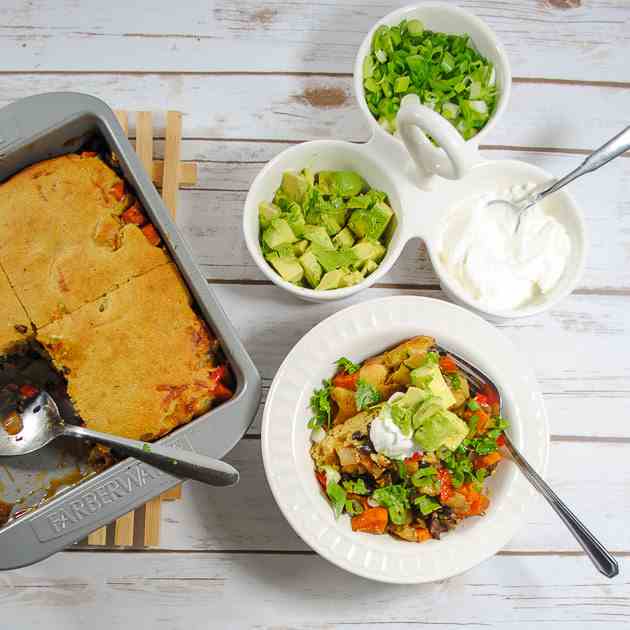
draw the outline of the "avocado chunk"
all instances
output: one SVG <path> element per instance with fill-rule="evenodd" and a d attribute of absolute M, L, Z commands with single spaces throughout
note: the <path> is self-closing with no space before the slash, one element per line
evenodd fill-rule
<path fill-rule="evenodd" d="M 339 287 L 348 287 L 356 285 L 364 280 L 364 276 L 358 271 L 351 271 L 344 274 L 340 282 Z"/>
<path fill-rule="evenodd" d="M 281 189 L 285 196 L 289 199 L 300 204 L 302 203 L 305 194 L 308 189 L 308 180 L 304 175 L 289 171 L 285 171 L 282 176 Z"/>
<path fill-rule="evenodd" d="M 414 410 L 422 403 L 432 396 L 431 394 L 425 390 L 410 385 L 405 394 L 396 399 L 392 404 L 398 406 Z"/>
<path fill-rule="evenodd" d="M 358 209 L 354 210 L 348 222 L 350 229 L 360 238 L 366 237 L 375 240 L 379 239 L 385 230 L 394 213 L 391 209 L 385 202 L 381 201 L 369 209 Z"/>
<path fill-rule="evenodd" d="M 386 250 L 378 241 L 372 241 L 367 239 L 363 239 L 354 245 L 351 249 L 357 257 L 357 266 L 358 266 L 368 261 L 372 261 L 376 262 L 383 257 Z"/>
<path fill-rule="evenodd" d="M 323 226 L 315 226 L 306 224 L 303 229 L 303 237 L 325 249 L 334 250 L 335 248 L 326 230 Z"/>
<path fill-rule="evenodd" d="M 374 261 L 372 260 L 368 260 L 363 264 L 361 268 L 361 272 L 366 276 L 370 274 L 378 268 L 378 264 Z"/>
<path fill-rule="evenodd" d="M 292 283 L 297 283 L 301 281 L 304 275 L 304 272 L 302 267 L 297 259 L 293 257 L 281 257 L 276 254 L 270 254 L 267 259 L 280 275 L 285 280 Z"/>
<path fill-rule="evenodd" d="M 354 244 L 355 240 L 353 235 L 349 228 L 345 227 L 345 228 L 335 235 L 335 236 L 332 240 L 335 246 L 340 249 L 344 249 L 351 248 Z"/>
<path fill-rule="evenodd" d="M 357 173 L 353 171 L 320 171 L 318 181 L 321 192 L 327 194 L 337 195 L 343 197 L 351 197 L 360 194 L 367 186 L 365 180 Z"/>
<path fill-rule="evenodd" d="M 438 364 L 432 363 L 415 369 L 412 371 L 410 376 L 412 385 L 423 389 L 428 389 L 440 402 L 442 406 L 447 409 L 456 403 L 455 399 L 441 372 Z"/>
<path fill-rule="evenodd" d="M 425 451 L 434 451 L 443 446 L 455 450 L 468 434 L 468 425 L 456 415 L 429 399 L 420 406 L 412 421 L 414 429 L 414 439 Z"/>
<path fill-rule="evenodd" d="M 341 229 L 341 225 L 338 223 L 333 215 L 324 212 L 321 216 L 321 221 L 326 230 L 329 236 L 333 236 L 337 234 Z"/>
<path fill-rule="evenodd" d="M 299 262 L 303 269 L 306 279 L 311 287 L 316 288 L 322 277 L 322 269 L 314 254 L 310 251 L 308 251 L 299 257 Z"/>
<path fill-rule="evenodd" d="M 352 249 L 349 249 L 336 251 L 323 248 L 317 244 L 313 244 L 310 249 L 319 263 L 327 272 L 344 267 L 349 267 L 357 263 L 357 259 Z"/>
<path fill-rule="evenodd" d="M 316 288 L 316 290 L 331 290 L 339 288 L 340 283 L 343 276 L 343 272 L 339 269 L 335 269 L 324 274 L 320 282 Z"/>
<path fill-rule="evenodd" d="M 301 256 L 306 250 L 309 244 L 309 240 L 304 239 L 297 242 L 293 245 L 293 254 L 297 257 Z"/>
<path fill-rule="evenodd" d="M 259 205 L 259 220 L 261 228 L 266 229 L 264 228 L 268 227 L 273 219 L 280 216 L 281 212 L 280 208 L 271 203 L 263 201 Z"/>
<path fill-rule="evenodd" d="M 295 202 L 290 202 L 289 206 L 282 216 L 287 222 L 297 237 L 301 237 L 303 235 L 303 231 L 305 224 L 305 219 L 299 204 Z"/>
<path fill-rule="evenodd" d="M 263 240 L 270 249 L 276 249 L 280 246 L 286 243 L 292 243 L 298 240 L 293 231 L 286 220 L 282 218 L 274 218 L 269 226 L 263 231 Z"/>

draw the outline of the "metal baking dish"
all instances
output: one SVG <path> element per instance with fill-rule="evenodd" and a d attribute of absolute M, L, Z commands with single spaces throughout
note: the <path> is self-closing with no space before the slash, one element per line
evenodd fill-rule
<path fill-rule="evenodd" d="M 96 136 L 100 136 L 118 157 L 124 176 L 162 237 L 198 305 L 199 312 L 220 341 L 237 381 L 237 387 L 233 398 L 160 440 L 161 444 L 172 444 L 220 459 L 241 439 L 254 417 L 260 400 L 261 382 L 258 372 L 213 293 L 202 276 L 166 208 L 111 110 L 99 99 L 79 93 L 50 93 L 23 99 L 0 110 L 0 182 L 35 162 L 78 150 Z M 180 480 L 134 459 L 127 459 L 91 477 L 10 522 L 0 532 L 0 569 L 9 569 L 32 564 L 64 548 L 177 484 Z M 63 474 L 64 461 L 60 459 L 60 449 L 55 447 L 24 458 L 0 458 L 0 477 L 4 494 L 13 490 L 38 492 L 36 485 L 47 474 Z"/>

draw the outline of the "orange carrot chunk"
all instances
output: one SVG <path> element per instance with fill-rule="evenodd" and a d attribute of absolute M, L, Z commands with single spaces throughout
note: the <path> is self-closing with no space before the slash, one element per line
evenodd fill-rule
<path fill-rule="evenodd" d="M 502 456 L 499 452 L 493 452 L 482 456 L 480 456 L 475 459 L 474 466 L 476 469 L 483 468 L 487 468 L 497 463 L 501 460 Z"/>
<path fill-rule="evenodd" d="M 448 374 L 457 373 L 458 369 L 456 364 L 453 358 L 447 355 L 440 357 L 439 362 L 439 366 L 442 372 Z"/>
<path fill-rule="evenodd" d="M 113 194 L 117 201 L 121 201 L 124 197 L 125 193 L 124 186 L 124 181 L 119 181 L 113 185 L 110 191 Z"/>
<path fill-rule="evenodd" d="M 124 223 L 129 224 L 134 224 L 141 227 L 147 223 L 147 219 L 137 203 L 135 203 L 122 213 L 121 217 Z"/>
<path fill-rule="evenodd" d="M 386 529 L 388 521 L 388 512 L 386 508 L 380 507 L 374 507 L 366 510 L 362 513 L 356 516 L 351 519 L 351 526 L 353 531 L 357 531 L 376 534 L 383 534 Z"/>
<path fill-rule="evenodd" d="M 151 245 L 156 246 L 161 242 L 161 238 L 154 226 L 151 224 L 147 224 L 141 228 L 142 231 L 147 239 Z"/>

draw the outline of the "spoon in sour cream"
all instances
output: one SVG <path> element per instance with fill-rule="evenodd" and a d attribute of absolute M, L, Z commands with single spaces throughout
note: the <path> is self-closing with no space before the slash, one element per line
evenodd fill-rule
<path fill-rule="evenodd" d="M 557 191 L 579 177 L 597 169 L 630 149 L 630 125 L 621 132 L 592 153 L 575 169 L 563 177 L 539 186 L 522 198 L 516 201 L 504 199 L 497 199 L 487 202 L 488 206 L 498 204 L 510 206 L 516 216 L 515 233 L 520 229 L 522 219 L 527 210 L 549 195 Z"/>

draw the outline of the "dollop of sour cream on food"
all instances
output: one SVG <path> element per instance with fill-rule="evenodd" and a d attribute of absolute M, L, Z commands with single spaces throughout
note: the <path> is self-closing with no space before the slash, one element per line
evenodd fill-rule
<path fill-rule="evenodd" d="M 391 408 L 391 404 L 404 395 L 400 391 L 391 396 L 387 403 L 384 404 L 380 411 L 378 416 L 372 421 L 370 428 L 370 439 L 376 452 L 393 459 L 402 459 L 410 457 L 416 452 L 420 450 L 418 446 L 413 440 L 413 433 L 405 436 L 392 419 Z"/>
<path fill-rule="evenodd" d="M 528 209 L 522 217 L 520 227 L 515 232 L 517 217 L 513 209 L 507 204 L 487 205 L 489 201 L 497 199 L 518 200 L 534 187 L 534 183 L 526 186 L 515 186 L 504 192 L 497 191 L 479 196 L 454 211 L 442 236 L 440 257 L 449 274 L 480 306 L 500 310 L 508 310 L 520 307 L 552 290 L 562 277 L 571 253 L 571 241 L 563 225 L 544 210 L 545 201 Z"/>

